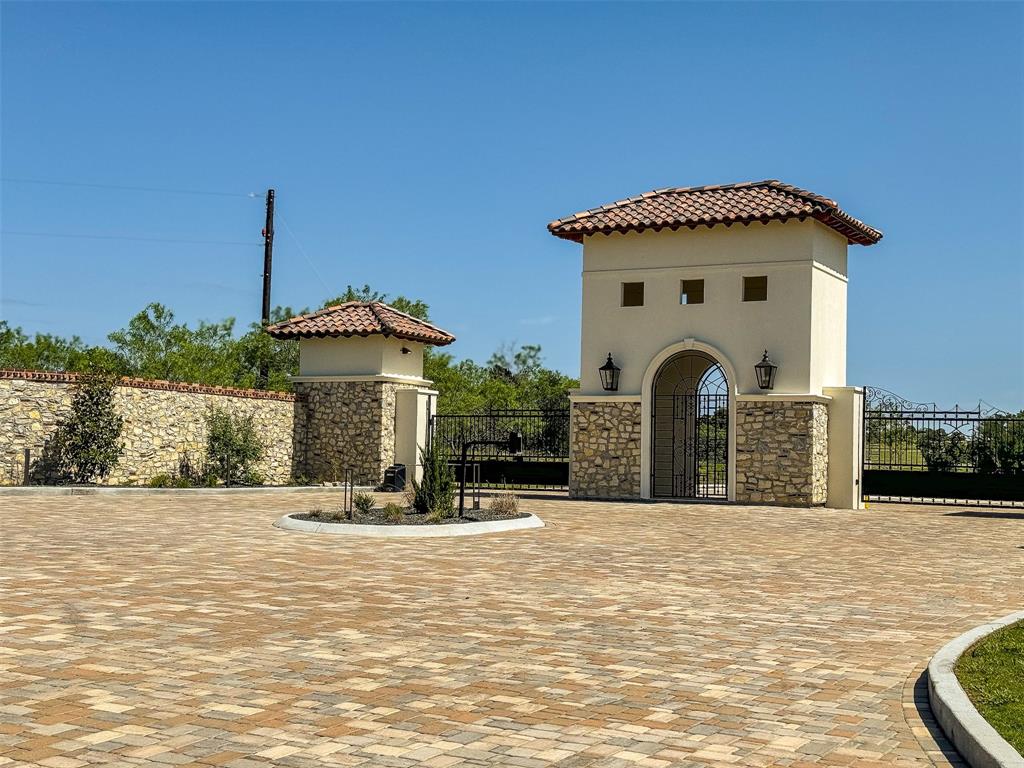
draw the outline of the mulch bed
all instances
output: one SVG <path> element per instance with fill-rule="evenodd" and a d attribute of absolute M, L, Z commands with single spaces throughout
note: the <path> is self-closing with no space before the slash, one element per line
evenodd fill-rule
<path fill-rule="evenodd" d="M 426 514 L 413 511 L 407 511 L 401 520 L 394 520 L 388 517 L 379 509 L 374 509 L 371 513 L 365 514 L 353 509 L 353 520 L 346 519 L 341 512 L 330 511 L 330 518 L 325 513 L 315 516 L 309 513 L 304 513 L 293 515 L 294 519 L 326 523 L 343 524 L 384 525 L 413 525 L 454 524 L 523 518 L 530 516 L 525 513 L 513 515 L 495 513 L 487 509 L 476 510 L 466 509 L 463 518 L 453 517 L 443 519 L 437 523 L 431 523 Z"/>

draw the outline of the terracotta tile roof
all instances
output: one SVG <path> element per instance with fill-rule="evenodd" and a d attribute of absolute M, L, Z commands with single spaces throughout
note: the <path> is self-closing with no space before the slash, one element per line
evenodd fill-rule
<path fill-rule="evenodd" d="M 378 334 L 442 347 L 455 341 L 455 337 L 443 330 L 381 302 L 352 301 L 329 307 L 267 327 L 268 334 L 279 339 L 367 336 Z"/>
<path fill-rule="evenodd" d="M 553 221 L 547 227 L 557 237 L 582 242 L 584 237 L 590 234 L 669 229 L 739 223 L 746 224 L 779 220 L 814 218 L 845 236 L 850 244 L 871 245 L 881 239 L 882 233 L 841 210 L 835 201 L 772 179 L 726 185 L 660 189 Z"/>

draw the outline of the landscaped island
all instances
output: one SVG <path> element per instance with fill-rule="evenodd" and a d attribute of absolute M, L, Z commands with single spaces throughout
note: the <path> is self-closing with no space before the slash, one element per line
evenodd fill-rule
<path fill-rule="evenodd" d="M 452 505 L 431 510 L 416 507 L 415 494 L 409 494 L 405 504 L 390 502 L 382 506 L 377 506 L 374 497 L 367 493 L 355 493 L 350 510 L 343 508 L 328 510 L 317 508 L 305 513 L 291 515 L 292 519 L 322 523 L 333 524 L 394 526 L 401 525 L 446 525 L 525 518 L 531 515 L 518 512 L 518 498 L 508 492 L 493 496 L 487 509 L 467 509 L 461 516 Z"/>
<path fill-rule="evenodd" d="M 1024 622 L 1019 622 L 990 633 L 961 656 L 955 667 L 957 679 L 978 711 L 1014 749 L 1024 755 Z"/>

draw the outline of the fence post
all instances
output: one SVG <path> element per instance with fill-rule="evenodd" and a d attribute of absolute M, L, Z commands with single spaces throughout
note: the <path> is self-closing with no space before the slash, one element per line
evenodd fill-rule
<path fill-rule="evenodd" d="M 24 470 L 23 485 L 30 485 L 31 465 L 31 448 L 24 448 Z"/>

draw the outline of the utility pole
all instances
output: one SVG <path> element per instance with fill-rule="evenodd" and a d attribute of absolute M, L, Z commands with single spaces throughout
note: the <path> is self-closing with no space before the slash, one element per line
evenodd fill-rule
<path fill-rule="evenodd" d="M 274 230 L 274 212 L 275 192 L 272 188 L 267 190 L 266 199 L 266 222 L 263 230 L 264 242 L 264 257 L 262 307 L 262 324 L 264 328 L 270 324 L 272 259 Z M 257 386 L 262 389 L 267 389 L 269 378 L 269 362 L 265 357 L 261 360 Z"/>

